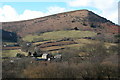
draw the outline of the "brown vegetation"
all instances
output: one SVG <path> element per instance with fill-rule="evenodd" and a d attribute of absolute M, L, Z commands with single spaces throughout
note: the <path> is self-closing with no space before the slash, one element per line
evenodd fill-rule
<path fill-rule="evenodd" d="M 87 10 L 77 10 L 79 11 L 74 11 L 63 13 L 53 15 L 40 18 L 30 20 L 14 22 L 6 22 L 2 23 L 3 29 L 4 30 L 17 33 L 18 35 L 23 36 L 30 34 L 34 34 L 35 32 L 35 34 L 40 33 L 51 31 L 62 30 L 69 30 L 73 29 L 77 27 L 77 29 L 82 30 L 87 30 L 96 31 L 100 33 L 116 33 L 114 34 L 118 33 L 118 28 L 120 27 L 114 24 L 110 21 L 104 18 L 99 16 L 92 12 Z"/>
<path fill-rule="evenodd" d="M 11 60 L 4 60 L 3 63 L 3 78 L 80 78 L 83 80 L 87 80 L 88 78 L 98 80 L 98 79 L 100 80 L 104 78 L 109 79 L 107 80 L 111 80 L 114 78 L 118 78 L 119 74 L 118 69 L 118 52 L 116 52 L 120 49 L 117 47 L 113 46 L 108 49 L 106 49 L 102 43 L 97 43 L 99 44 L 94 44 L 88 45 L 84 47 L 77 50 L 76 49 L 72 50 L 68 48 L 61 51 L 62 57 L 62 61 L 57 62 L 51 61 L 52 62 L 44 61 L 35 61 L 34 59 L 30 58 L 13 59 L 15 61 L 13 62 L 9 61 Z M 84 52 L 89 54 L 90 55 L 79 56 L 80 51 L 81 52 Z M 15 75 L 18 74 L 20 75 Z M 85 58 L 82 58 L 83 57 Z"/>

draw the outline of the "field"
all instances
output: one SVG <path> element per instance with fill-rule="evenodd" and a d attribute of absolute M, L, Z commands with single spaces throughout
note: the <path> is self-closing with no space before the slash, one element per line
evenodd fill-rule
<path fill-rule="evenodd" d="M 73 41 L 60 41 L 62 42 L 57 42 L 44 44 L 42 44 L 38 47 L 44 48 L 45 47 L 58 46 L 66 45 L 73 44 L 77 44 Z"/>
<path fill-rule="evenodd" d="M 27 55 L 27 53 L 20 50 L 21 49 L 17 49 L 15 50 L 3 50 L 2 53 L 2 57 L 15 57 L 17 53 L 19 53 Z"/>
<path fill-rule="evenodd" d="M 74 39 L 86 37 L 93 37 L 97 34 L 95 32 L 89 31 L 81 31 L 71 30 L 69 31 L 59 31 L 47 32 L 40 35 L 41 36 L 35 35 L 29 35 L 24 37 L 23 39 L 24 41 L 28 41 L 29 42 L 34 41 L 34 39 L 41 38 L 39 39 L 48 40 L 57 40 L 65 38 L 74 38 Z"/>
<path fill-rule="evenodd" d="M 73 41 L 64 41 L 51 43 L 43 44 L 38 42 L 36 42 L 40 44 L 36 44 L 41 46 L 39 46 L 42 51 L 50 51 L 48 52 L 55 54 L 53 53 L 58 53 L 62 50 L 66 48 L 75 49 L 79 50 L 80 48 L 81 47 L 82 47 L 88 44 L 96 44 L 100 42 L 101 41 L 96 40 L 84 39 L 76 39 Z M 102 43 L 108 48 L 111 46 L 115 46 L 118 44 L 104 42 Z M 64 42 L 64 45 L 59 45 L 62 44 L 63 44 Z M 35 43 L 34 42 L 34 44 L 35 44 Z M 53 45 L 55 46 L 52 46 Z"/>
<path fill-rule="evenodd" d="M 93 40 L 81 39 L 79 38 L 89 37 L 93 37 L 97 35 L 97 33 L 90 31 L 80 31 L 74 30 L 71 30 L 67 31 L 56 31 L 43 33 L 39 35 L 30 35 L 23 37 L 23 40 L 28 42 L 32 42 L 32 41 L 34 42 L 34 40 L 37 40 L 39 41 L 34 43 L 32 44 L 35 45 L 39 46 L 42 51 L 50 51 L 51 53 L 58 52 L 61 50 L 65 48 L 71 48 L 80 49 L 78 48 L 84 45 L 89 43 L 90 42 L 94 42 Z M 72 41 L 63 41 L 57 42 L 57 40 L 60 40 L 65 38 L 70 38 L 74 40 Z M 43 40 L 41 41 L 38 40 Z"/>
<path fill-rule="evenodd" d="M 35 45 L 44 44 L 44 43 L 56 41 L 57 40 L 48 40 L 50 41 L 46 41 L 36 42 L 32 44 Z"/>

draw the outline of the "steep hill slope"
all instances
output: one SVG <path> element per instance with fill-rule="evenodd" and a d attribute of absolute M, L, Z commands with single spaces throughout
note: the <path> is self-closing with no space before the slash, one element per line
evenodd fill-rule
<path fill-rule="evenodd" d="M 94 13 L 90 11 L 86 10 L 76 10 L 78 11 L 74 11 L 62 13 L 48 16 L 40 18 L 33 19 L 29 20 L 13 22 L 6 22 L 2 23 L 3 29 L 3 30 L 11 32 L 15 32 L 16 33 L 20 36 L 22 37 L 27 35 L 30 34 L 34 34 L 44 32 L 59 30 L 70 30 L 75 28 L 76 27 L 80 30 L 87 30 L 94 31 L 98 33 L 102 33 L 117 34 L 118 32 L 118 27 L 120 27 L 116 25 L 110 21 L 102 17 L 101 17 Z"/>

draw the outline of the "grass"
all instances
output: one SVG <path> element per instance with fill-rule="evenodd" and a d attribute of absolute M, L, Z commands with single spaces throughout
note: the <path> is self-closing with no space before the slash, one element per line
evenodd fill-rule
<path fill-rule="evenodd" d="M 64 47 L 74 49 L 79 49 L 79 48 L 84 46 L 86 44 L 73 44 L 69 45 L 65 45 Z"/>
<path fill-rule="evenodd" d="M 61 51 L 62 50 L 58 50 L 56 51 L 51 51 L 49 52 L 53 55 L 55 55 Z"/>
<path fill-rule="evenodd" d="M 84 39 L 77 39 L 74 41 L 80 44 L 96 44 L 100 42 L 101 41 L 96 40 Z M 117 46 L 117 44 L 113 43 L 103 42 L 106 47 L 108 48 L 112 46 Z"/>
<path fill-rule="evenodd" d="M 16 42 L 2 42 L 8 45 L 12 45 L 17 44 Z"/>
<path fill-rule="evenodd" d="M 23 40 L 25 41 L 32 42 L 35 38 L 39 38 L 41 36 L 35 35 L 28 35 L 24 37 Z"/>
<path fill-rule="evenodd" d="M 45 40 L 58 40 L 64 38 L 74 38 L 75 39 L 85 37 L 92 37 L 96 35 L 96 33 L 91 31 L 79 31 L 71 30 L 69 31 L 59 31 L 47 32 L 40 35 L 41 36 L 35 35 L 28 35 L 23 38 L 24 41 L 26 41 L 30 42 L 34 40 L 35 39 L 39 38 Z"/>
<path fill-rule="evenodd" d="M 85 44 L 94 44 L 100 42 L 96 40 L 84 39 L 76 39 L 75 42 L 79 43 L 82 44 L 80 43 Z"/>
<path fill-rule="evenodd" d="M 41 50 L 46 51 L 51 50 L 64 48 L 62 45 L 62 47 L 60 46 L 55 46 L 51 47 L 41 48 Z"/>
<path fill-rule="evenodd" d="M 48 40 L 46 41 L 42 41 L 33 43 L 33 45 L 37 45 L 42 44 L 49 42 L 55 42 L 57 40 Z"/>
<path fill-rule="evenodd" d="M 48 47 L 44 48 L 41 48 L 41 50 L 46 51 L 57 49 L 65 48 L 78 49 L 86 44 L 71 44 L 69 45 L 57 46 Z M 59 51 L 59 50 L 58 49 L 58 51 Z M 53 50 L 53 52 L 54 52 L 54 51 Z"/>
<path fill-rule="evenodd" d="M 86 45 L 84 44 L 72 44 L 68 45 L 65 45 L 60 47 L 58 46 L 48 47 L 41 49 L 46 51 L 49 50 L 58 49 L 62 48 L 66 48 L 75 49 L 79 50 L 81 46 L 82 47 Z M 59 52 L 63 50 L 57 50 L 55 51 L 50 51 L 50 53 L 54 55 L 54 54 L 59 53 L 61 53 Z"/>
<path fill-rule="evenodd" d="M 22 51 L 19 49 L 17 50 L 3 50 L 2 53 L 2 57 L 15 57 L 17 53 L 25 54 L 27 57 L 27 53 Z"/>
<path fill-rule="evenodd" d="M 50 41 L 48 41 L 44 41 L 40 42 L 36 42 L 32 44 L 34 45 L 42 44 L 48 42 Z"/>

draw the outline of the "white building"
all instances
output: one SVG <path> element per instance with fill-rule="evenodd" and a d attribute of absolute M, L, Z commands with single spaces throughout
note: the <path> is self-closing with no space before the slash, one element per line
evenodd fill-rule
<path fill-rule="evenodd" d="M 42 59 L 47 59 L 47 55 L 49 54 L 45 53 L 42 55 Z"/>

